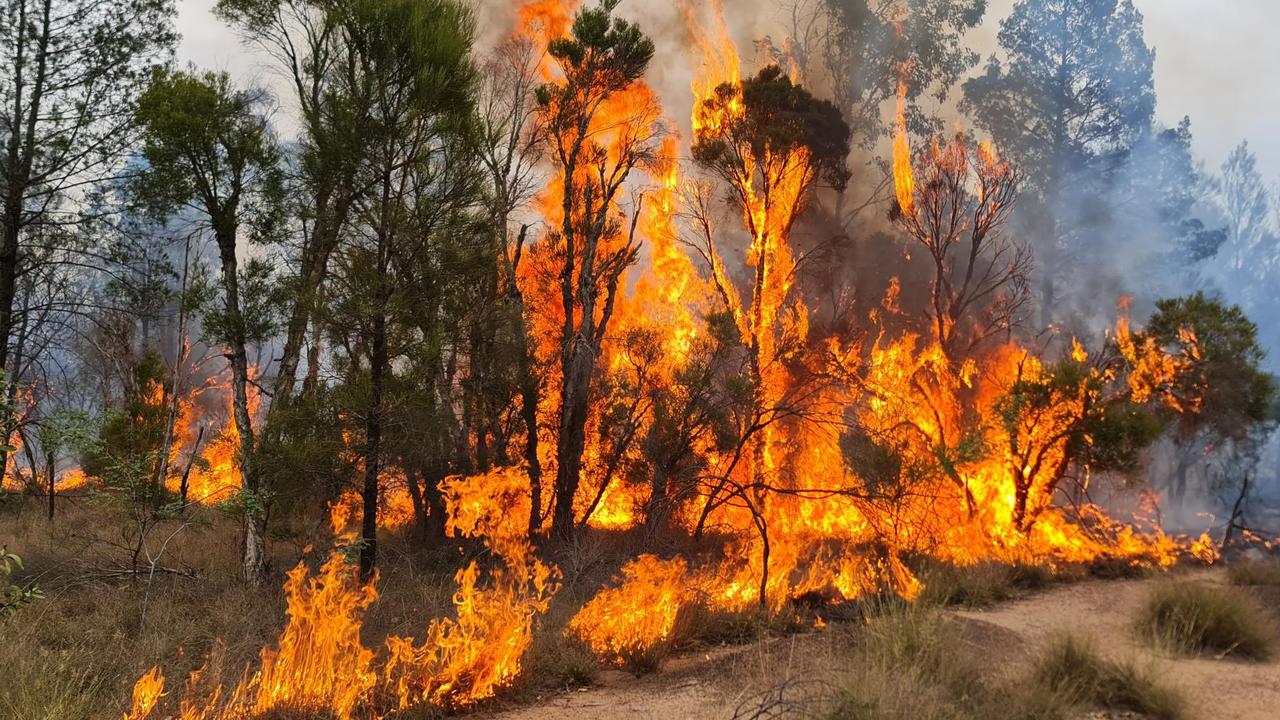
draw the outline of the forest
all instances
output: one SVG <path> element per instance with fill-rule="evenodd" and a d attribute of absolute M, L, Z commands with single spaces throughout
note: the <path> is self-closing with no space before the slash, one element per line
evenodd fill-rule
<path fill-rule="evenodd" d="M 1157 116 L 1157 59 L 1136 0 L 1015 0 L 999 15 L 983 0 L 211 0 L 212 16 L 254 74 L 196 65 L 182 55 L 176 0 L 0 0 L 0 717 L 18 720 L 405 720 L 460 715 L 509 718 L 1268 718 L 1280 700 L 1280 189 L 1246 139 L 1224 158 L 1205 161 L 1188 116 L 1169 126 Z"/>

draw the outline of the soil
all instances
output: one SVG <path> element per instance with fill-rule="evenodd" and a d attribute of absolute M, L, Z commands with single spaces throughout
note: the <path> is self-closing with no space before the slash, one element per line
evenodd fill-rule
<path fill-rule="evenodd" d="M 1160 653 L 1136 640 L 1131 627 L 1145 594 L 1164 577 L 1132 580 L 1093 580 L 1059 586 L 1023 599 L 984 610 L 949 611 L 964 624 L 966 641 L 974 644 L 997 667 L 1031 655 L 1053 634 L 1064 630 L 1092 638 L 1103 655 L 1149 667 L 1168 685 L 1178 689 L 1188 699 L 1190 720 L 1275 720 L 1280 717 L 1280 662 L 1274 660 L 1264 664 L 1209 657 L 1189 658 Z M 537 720 L 732 719 L 740 707 L 759 705 L 756 687 L 788 687 L 787 692 L 803 694 L 807 685 L 822 685 L 836 654 L 832 644 L 840 640 L 837 632 L 817 631 L 733 648 L 718 648 L 671 659 L 660 673 L 639 678 L 617 671 L 604 672 L 595 687 L 539 698 L 535 705 L 485 715 L 486 720 Z M 1187 575 L 1189 579 L 1215 583 L 1226 582 L 1222 570 L 1206 570 Z M 776 717 L 789 717 L 785 696 L 778 701 Z M 1094 713 L 1091 718 L 1118 718 L 1124 715 Z"/>

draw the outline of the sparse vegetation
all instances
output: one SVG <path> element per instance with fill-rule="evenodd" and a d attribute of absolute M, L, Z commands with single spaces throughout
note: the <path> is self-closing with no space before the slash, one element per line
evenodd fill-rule
<path fill-rule="evenodd" d="M 968 643 L 962 625 L 934 611 L 903 605 L 883 607 L 869 617 L 859 645 L 859 655 L 849 662 L 856 669 L 836 692 L 828 716 L 833 720 L 870 720 L 884 718 L 914 718 L 958 720 L 995 718 L 1053 720 L 1077 717 L 1081 710 L 1091 707 L 1139 711 L 1159 720 L 1175 720 L 1182 717 L 1180 697 L 1129 665 L 1106 662 L 1098 658 L 1084 644 L 1074 640 L 1052 646 L 1037 663 L 1030 678 L 995 670 L 979 645 Z"/>
<path fill-rule="evenodd" d="M 1271 657 L 1274 649 L 1275 625 L 1250 596 L 1232 587 L 1185 581 L 1163 583 L 1157 586 L 1143 606 L 1137 625 L 1140 636 L 1162 648 L 1181 653 L 1230 656 L 1252 660 L 1264 660 Z"/>

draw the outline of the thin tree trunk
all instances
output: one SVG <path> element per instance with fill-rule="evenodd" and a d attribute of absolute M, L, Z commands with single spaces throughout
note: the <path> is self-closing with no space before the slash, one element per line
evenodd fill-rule
<path fill-rule="evenodd" d="M 266 562 L 265 533 L 265 508 L 261 507 L 261 490 L 255 457 L 255 438 L 248 403 L 249 374 L 245 330 L 239 295 L 236 244 L 237 233 L 235 223 L 220 218 L 216 233 L 221 258 L 225 307 L 230 333 L 227 354 L 232 370 L 233 416 L 239 438 L 238 454 L 244 492 L 247 496 L 245 504 L 244 532 L 242 546 L 242 574 L 245 581 L 253 586 L 259 584 L 264 577 Z"/>
<path fill-rule="evenodd" d="M 190 248 L 190 238 L 188 237 L 184 249 L 183 269 L 181 274 L 178 323 L 176 332 L 174 368 L 173 376 L 170 386 L 169 411 L 167 415 L 161 450 L 154 481 L 157 499 L 162 495 L 169 468 L 171 450 L 174 440 L 174 431 L 182 394 L 182 370 L 186 357 L 186 297 Z"/>
<path fill-rule="evenodd" d="M 48 485 L 48 520 L 53 521 L 55 513 L 56 481 L 56 453 L 46 448 L 47 483 Z"/>
<path fill-rule="evenodd" d="M 206 428 L 202 425 L 199 429 L 180 482 L 180 496 L 182 511 L 184 512 L 188 503 L 189 481 L 190 473 L 195 459 L 198 455 L 201 442 Z"/>
<path fill-rule="evenodd" d="M 374 322 L 371 353 L 371 376 L 370 399 L 366 420 L 365 471 L 362 494 L 363 506 L 361 540 L 359 562 L 361 579 L 365 581 L 370 579 L 376 566 L 377 554 L 377 510 L 379 483 L 379 468 L 382 428 L 382 400 L 385 370 L 387 363 L 386 334 L 386 319 L 381 308 Z M 386 281 L 379 277 L 379 296 L 383 293 L 382 286 Z"/>
<path fill-rule="evenodd" d="M 561 539 L 566 539 L 571 536 L 575 527 L 573 503 L 580 483 L 589 400 L 590 380 L 594 365 L 594 352 L 584 347 L 586 340 L 577 340 L 570 354 L 570 359 L 565 368 L 563 403 L 557 448 L 557 469 L 552 530 L 553 535 Z"/>

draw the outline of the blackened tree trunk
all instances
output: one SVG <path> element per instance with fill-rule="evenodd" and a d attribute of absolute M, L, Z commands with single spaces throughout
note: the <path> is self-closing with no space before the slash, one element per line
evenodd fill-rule
<path fill-rule="evenodd" d="M 373 324 L 370 364 L 371 378 L 369 405 L 366 421 L 365 471 L 362 492 L 363 510 L 359 562 L 361 579 L 366 581 L 370 579 L 376 566 L 378 522 L 377 518 L 383 409 L 382 405 L 387 359 L 386 316 L 380 311 Z M 385 296 L 384 279 L 379 278 L 379 296 Z"/>

